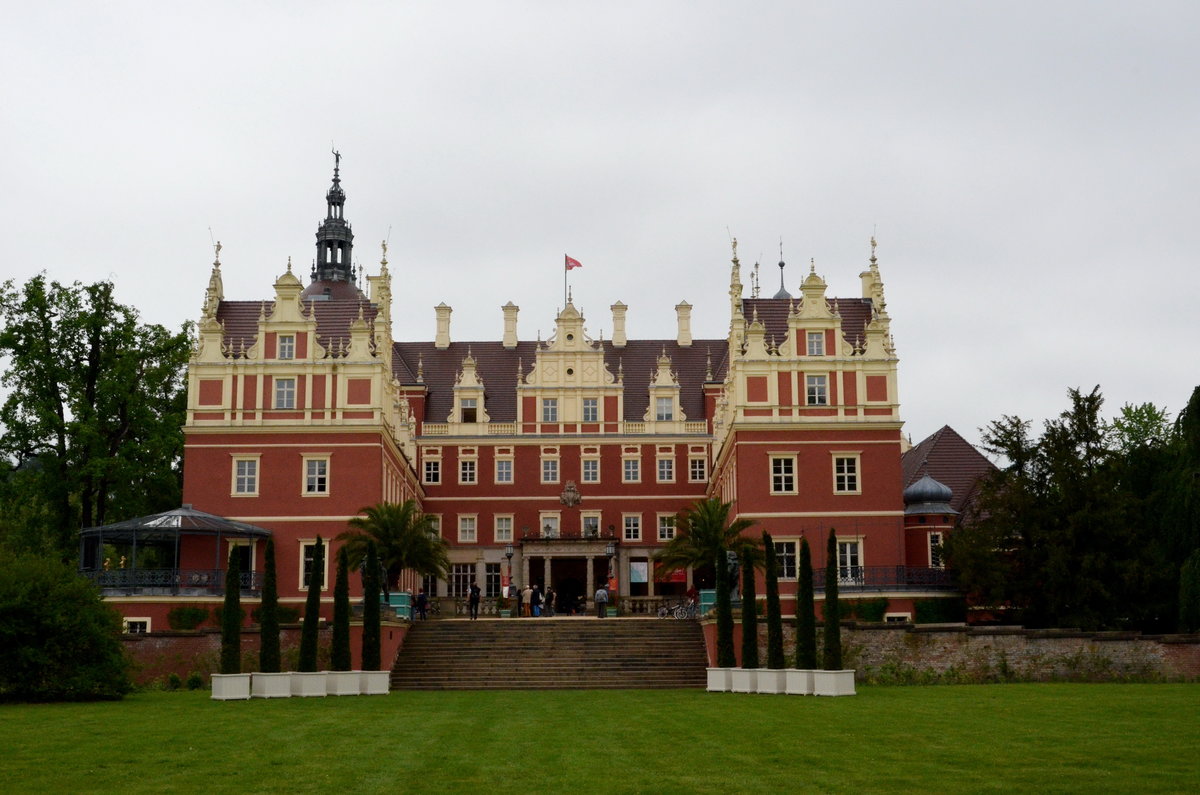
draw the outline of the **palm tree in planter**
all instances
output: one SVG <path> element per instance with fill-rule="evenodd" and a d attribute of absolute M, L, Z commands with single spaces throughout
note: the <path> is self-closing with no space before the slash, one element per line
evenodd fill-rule
<path fill-rule="evenodd" d="M 814 695 L 851 695 L 855 694 L 854 683 L 854 671 L 842 670 L 842 655 L 840 629 L 840 614 L 838 598 L 838 572 L 836 531 L 832 527 L 828 537 L 825 585 L 823 670 L 814 671 Z"/>
<path fill-rule="evenodd" d="M 415 500 L 407 500 L 402 503 L 382 503 L 360 509 L 361 515 L 349 520 L 350 529 L 338 535 L 336 540 L 343 542 L 350 560 L 362 560 L 366 557 L 368 543 L 373 542 L 388 581 L 383 584 L 396 583 L 402 570 L 411 570 L 419 576 L 436 576 L 444 579 L 449 568 L 448 545 L 438 533 L 433 518 L 421 512 Z"/>
<path fill-rule="evenodd" d="M 716 579 L 717 647 L 717 668 L 710 670 L 709 690 L 729 690 L 728 672 L 736 665 L 733 642 L 733 626 L 730 592 L 731 579 L 727 555 L 741 544 L 743 532 L 754 524 L 749 520 L 741 519 L 729 522 L 730 503 L 723 503 L 715 497 L 698 502 L 676 516 L 676 531 L 674 537 L 653 556 L 657 564 L 664 570 L 674 570 L 691 566 L 714 565 Z"/>

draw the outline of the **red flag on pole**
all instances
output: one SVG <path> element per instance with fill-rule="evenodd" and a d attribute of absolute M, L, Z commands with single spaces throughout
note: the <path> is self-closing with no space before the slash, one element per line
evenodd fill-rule
<path fill-rule="evenodd" d="M 576 268 L 582 267 L 582 263 L 568 255 L 564 255 L 565 257 L 565 270 L 569 271 L 570 270 Z"/>

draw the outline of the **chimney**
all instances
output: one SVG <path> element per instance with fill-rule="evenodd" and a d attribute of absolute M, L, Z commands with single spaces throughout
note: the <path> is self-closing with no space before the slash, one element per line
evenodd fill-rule
<path fill-rule="evenodd" d="M 691 305 L 684 301 L 675 307 L 677 315 L 677 342 L 680 347 L 690 347 L 692 344 L 692 335 L 690 327 L 690 323 Z"/>
<path fill-rule="evenodd" d="M 619 301 L 609 307 L 612 309 L 613 325 L 612 337 L 611 341 L 614 348 L 624 348 L 627 343 L 625 325 L 625 318 L 627 306 Z"/>
<path fill-rule="evenodd" d="M 450 316 L 452 312 L 452 308 L 443 302 L 438 305 L 435 309 L 436 315 L 436 325 L 435 348 L 442 350 L 447 349 L 450 344 Z"/>
<path fill-rule="evenodd" d="M 502 344 L 505 349 L 515 349 L 518 343 L 517 326 L 517 319 L 519 308 L 510 301 L 502 307 L 504 322 L 504 328 Z"/>

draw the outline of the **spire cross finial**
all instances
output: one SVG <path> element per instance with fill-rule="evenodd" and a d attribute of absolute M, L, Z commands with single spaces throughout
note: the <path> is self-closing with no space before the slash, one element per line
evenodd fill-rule
<path fill-rule="evenodd" d="M 340 160 L 341 156 L 339 151 L 331 147 L 331 151 L 335 158 L 335 174 L 334 176 L 335 180 L 338 179 L 340 166 Z"/>
<path fill-rule="evenodd" d="M 871 251 L 870 262 L 873 266 L 877 263 L 876 252 L 877 242 L 874 234 L 872 234 L 870 241 Z"/>
<path fill-rule="evenodd" d="M 214 265 L 219 265 L 220 263 L 219 256 L 220 258 L 220 252 L 222 248 L 220 241 L 216 241 L 214 245 L 215 257 Z"/>

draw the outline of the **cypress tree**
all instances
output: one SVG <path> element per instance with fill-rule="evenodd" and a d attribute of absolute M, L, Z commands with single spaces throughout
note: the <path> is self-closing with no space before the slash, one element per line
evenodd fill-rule
<path fill-rule="evenodd" d="M 765 530 L 762 534 L 766 561 L 765 579 L 766 587 L 767 641 L 768 656 L 767 667 L 771 669 L 784 669 L 786 665 L 783 648 L 782 620 L 779 595 L 778 579 L 779 575 L 778 562 L 772 537 Z"/>
<path fill-rule="evenodd" d="M 1179 600 L 1180 604 L 1179 625 L 1179 630 L 1183 632 L 1193 632 L 1200 631 L 1200 550 L 1196 550 L 1187 559 L 1181 568 Z"/>
<path fill-rule="evenodd" d="M 742 584 L 742 669 L 759 669 L 757 604 L 755 576 L 753 561 L 749 555 L 742 553 L 741 558 Z"/>
<path fill-rule="evenodd" d="M 726 552 L 722 551 L 718 553 L 715 565 L 716 581 L 717 656 L 717 667 L 728 668 L 735 667 L 736 661 L 732 638 L 733 634 L 732 629 L 733 621 L 730 588 L 730 575 L 728 558 Z"/>
<path fill-rule="evenodd" d="M 349 671 L 351 667 L 350 636 L 350 610 L 347 554 L 343 546 L 337 554 L 337 568 L 334 593 L 334 605 L 331 659 L 331 669 L 335 671 Z"/>
<path fill-rule="evenodd" d="M 380 670 L 381 655 L 380 646 L 380 591 L 379 572 L 380 566 L 376 547 L 373 541 L 368 543 L 364 568 L 362 572 L 363 595 L 362 670 Z"/>
<path fill-rule="evenodd" d="M 310 574 L 302 630 L 298 667 L 300 672 L 316 672 L 318 652 L 318 627 L 320 616 L 320 593 L 324 569 L 324 545 L 320 536 L 318 536 L 313 551 L 313 559 Z"/>
<path fill-rule="evenodd" d="M 222 621 L 220 668 L 221 674 L 236 674 L 241 673 L 240 647 L 242 615 L 240 604 L 240 563 L 236 550 L 232 550 L 227 565 Z"/>
<path fill-rule="evenodd" d="M 804 670 L 815 669 L 817 665 L 816 642 L 816 626 L 814 604 L 813 574 L 810 548 L 806 538 L 802 538 L 800 546 L 799 576 L 797 612 L 796 668 Z"/>
<path fill-rule="evenodd" d="M 838 600 L 838 579 L 836 531 L 831 527 L 827 545 L 827 559 L 825 585 L 823 670 L 842 670 L 842 660 L 840 630 L 840 616 Z"/>
<path fill-rule="evenodd" d="M 265 673 L 276 673 L 281 670 L 277 580 L 274 543 L 272 539 L 268 539 L 266 544 L 264 582 L 259 617 L 261 639 L 259 661 L 259 671 Z"/>

